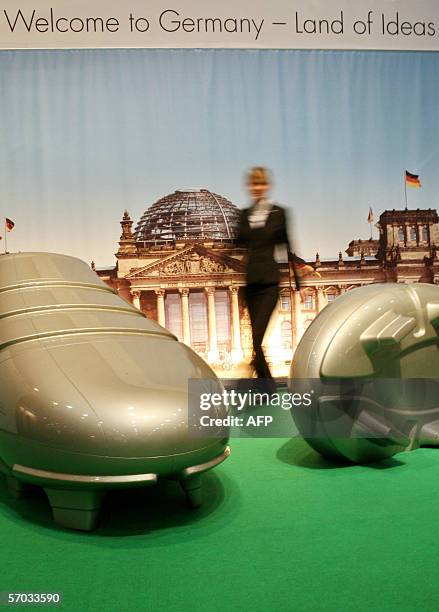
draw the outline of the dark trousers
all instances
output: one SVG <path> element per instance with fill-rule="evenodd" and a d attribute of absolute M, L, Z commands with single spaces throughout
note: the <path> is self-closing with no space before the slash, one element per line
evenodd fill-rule
<path fill-rule="evenodd" d="M 251 322 L 253 340 L 254 358 L 253 362 L 258 378 L 272 379 L 272 377 L 262 349 L 262 343 L 267 326 L 278 299 L 279 288 L 277 283 L 275 284 L 248 284 L 245 289 L 245 296 Z"/>

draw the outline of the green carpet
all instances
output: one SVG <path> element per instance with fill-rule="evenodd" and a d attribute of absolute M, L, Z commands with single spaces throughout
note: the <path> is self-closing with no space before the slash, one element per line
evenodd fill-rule
<path fill-rule="evenodd" d="M 73 532 L 54 527 L 44 493 L 28 500 L 11 500 L 2 479 L 0 483 L 1 591 L 61 591 L 64 595 L 63 610 L 233 611 L 346 610 L 437 610 L 439 598 L 439 450 L 423 448 L 371 467 L 337 467 L 320 458 L 301 439 L 246 439 L 232 439 L 232 455 L 223 465 L 205 476 L 203 509 L 188 510 L 178 484 L 169 481 L 148 489 L 113 492 L 107 497 L 96 532 L 90 533 Z"/>

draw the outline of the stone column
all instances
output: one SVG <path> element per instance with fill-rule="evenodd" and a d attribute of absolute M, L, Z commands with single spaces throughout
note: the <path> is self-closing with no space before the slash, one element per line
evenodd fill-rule
<path fill-rule="evenodd" d="M 216 319 L 215 306 L 215 287 L 206 287 L 207 298 L 208 320 L 209 343 L 208 360 L 211 363 L 216 363 L 219 359 L 219 355 L 217 341 Z"/>
<path fill-rule="evenodd" d="M 231 308 L 232 328 L 232 360 L 234 363 L 238 363 L 243 360 L 243 352 L 241 342 L 241 336 L 239 314 L 238 287 L 229 287 Z"/>
<path fill-rule="evenodd" d="M 190 338 L 190 333 L 189 310 L 189 304 L 188 300 L 189 290 L 188 288 L 184 288 L 179 290 L 181 295 L 182 317 L 183 339 L 184 343 L 190 346 L 191 339 Z"/>
<path fill-rule="evenodd" d="M 139 310 L 141 309 L 140 305 L 140 301 L 141 291 L 137 290 L 131 290 L 131 294 L 133 306 Z"/>
<path fill-rule="evenodd" d="M 159 324 L 165 327 L 166 322 L 165 313 L 165 305 L 164 301 L 165 295 L 165 289 L 156 289 L 155 291 L 157 298 L 157 320 Z"/>

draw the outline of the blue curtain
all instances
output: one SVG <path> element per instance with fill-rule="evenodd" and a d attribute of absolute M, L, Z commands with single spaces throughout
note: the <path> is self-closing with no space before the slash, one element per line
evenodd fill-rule
<path fill-rule="evenodd" d="M 102 266 L 114 264 L 122 214 L 126 207 L 135 222 L 155 200 L 178 189 L 203 187 L 225 196 L 240 207 L 247 203 L 242 173 L 251 165 L 267 165 L 274 173 L 273 197 L 294 210 L 295 235 L 300 255 L 312 258 L 317 250 L 322 257 L 336 256 L 352 238 L 368 237 L 367 213 L 371 205 L 376 218 L 384 209 L 404 207 L 404 169 L 421 175 L 422 189 L 409 191 L 409 207 L 435 207 L 438 189 L 439 95 L 439 65 L 437 53 L 328 51 L 204 50 L 140 50 L 0 51 L 0 212 L 17 223 L 8 238 L 10 250 L 47 250 L 72 254 Z"/>

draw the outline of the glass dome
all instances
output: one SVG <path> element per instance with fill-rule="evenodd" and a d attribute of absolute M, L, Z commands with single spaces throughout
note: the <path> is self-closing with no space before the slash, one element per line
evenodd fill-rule
<path fill-rule="evenodd" d="M 235 238 L 240 214 L 239 209 L 229 200 L 206 189 L 198 190 L 179 190 L 160 199 L 149 208 L 145 212 L 138 223 L 135 230 L 136 241 L 143 243 L 148 246 L 164 244 L 178 240 L 198 241 L 211 240 L 230 242 Z"/>

